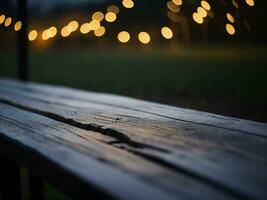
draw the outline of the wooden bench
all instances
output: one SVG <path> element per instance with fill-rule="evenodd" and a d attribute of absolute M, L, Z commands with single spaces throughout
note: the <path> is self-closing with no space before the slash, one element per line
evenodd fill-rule
<path fill-rule="evenodd" d="M 48 182 L 69 196 L 76 199 L 157 199 L 161 200 L 176 199 L 267 199 L 267 124 L 255 122 L 158 104 L 125 97 L 84 91 L 35 83 L 25 83 L 13 80 L 0 79 L 0 142 L 1 166 L 1 190 L 2 198 L 10 197 L 19 199 L 19 165 L 26 166 L 34 177 Z M 32 184 L 33 193 L 37 191 L 42 192 L 36 180 L 36 184 Z"/>

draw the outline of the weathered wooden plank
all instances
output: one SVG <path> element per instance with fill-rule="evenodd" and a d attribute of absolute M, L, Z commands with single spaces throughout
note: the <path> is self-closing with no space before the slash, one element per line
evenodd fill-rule
<path fill-rule="evenodd" d="M 244 126 L 250 126 L 249 132 L 237 128 L 236 124 L 234 129 L 230 127 L 220 126 L 214 126 L 193 121 L 172 119 L 169 117 L 162 116 L 160 111 L 156 114 L 145 111 L 138 110 L 140 106 L 136 109 L 119 106 L 120 102 L 118 101 L 118 106 L 111 105 L 110 102 L 103 102 L 103 96 L 95 94 L 88 101 L 88 98 L 92 94 L 65 89 L 39 85 L 25 84 L 19 84 L 8 81 L 7 85 L 5 80 L 0 89 L 0 100 L 7 103 L 43 114 L 55 119 L 86 129 L 95 130 L 116 140 L 112 142 L 117 146 L 128 150 L 156 161 L 171 168 L 182 170 L 199 178 L 204 179 L 217 186 L 233 193 L 254 198 L 262 199 L 266 198 L 265 188 L 267 175 L 265 171 L 267 153 L 266 144 L 267 140 L 263 133 L 266 132 L 266 124 L 256 123 L 256 132 L 249 133 L 253 130 L 254 122 L 238 120 Z M 109 97 L 113 103 L 120 97 Z M 238 121 L 229 117 L 228 121 L 231 125 L 231 120 Z M 106 138 L 97 138 L 106 143 Z M 135 100 L 129 100 L 129 106 Z M 165 108 L 161 108 L 163 114 Z M 209 119 L 213 118 L 210 114 Z"/>
<path fill-rule="evenodd" d="M 181 120 L 187 122 L 191 122 L 199 124 L 217 127 L 244 132 L 245 133 L 255 134 L 267 137 L 267 131 L 266 133 L 267 125 L 264 123 L 254 122 L 252 121 L 229 117 L 214 114 L 210 113 L 181 108 L 155 103 L 135 99 L 116 95 L 111 95 L 102 93 L 90 92 L 58 86 L 53 86 L 53 90 L 51 90 L 51 86 L 48 85 L 35 83 L 36 84 L 22 84 L 18 81 L 7 79 L 0 79 L 0 84 L 5 85 L 12 86 L 22 90 L 27 90 L 33 92 L 38 92 L 51 94 L 65 98 L 69 98 L 87 102 L 94 102 L 100 104 L 104 104 L 113 106 L 121 108 L 126 108 L 131 110 L 140 111 L 151 114 L 164 117 L 171 119 Z"/>
<path fill-rule="evenodd" d="M 232 198 L 231 194 L 218 189 L 208 182 L 197 179 L 193 176 L 186 175 L 176 170 L 170 169 L 160 164 L 156 163 L 113 146 L 99 141 L 102 134 L 96 132 L 83 130 L 61 122 L 56 121 L 40 115 L 18 109 L 14 107 L 6 105 L 0 103 L 0 152 L 6 156 L 16 160 L 27 166 L 36 174 L 38 174 L 62 187 L 74 197 L 88 199 L 88 195 L 93 196 L 97 199 L 109 196 L 122 199 L 205 199 L 209 198 L 224 199 Z M 94 187 L 94 191 L 90 190 L 88 186 Z"/>

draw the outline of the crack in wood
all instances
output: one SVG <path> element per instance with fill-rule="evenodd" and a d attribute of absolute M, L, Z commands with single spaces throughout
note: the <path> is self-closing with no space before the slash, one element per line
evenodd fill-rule
<path fill-rule="evenodd" d="M 94 124 L 86 124 L 78 122 L 72 119 L 68 119 L 62 116 L 53 113 L 40 111 L 36 109 L 31 108 L 0 99 L 0 102 L 21 109 L 45 116 L 51 119 L 86 130 L 100 133 L 104 135 L 109 136 L 115 139 L 114 141 L 104 143 L 114 146 L 115 148 L 119 148 L 141 157 L 147 160 L 162 166 L 166 168 L 175 172 L 181 172 L 187 176 L 199 181 L 204 182 L 211 187 L 216 188 L 226 193 L 239 199 L 249 200 L 250 198 L 237 191 L 232 188 L 228 187 L 225 185 L 213 180 L 210 178 L 201 175 L 183 167 L 178 165 L 175 165 L 170 162 L 152 154 L 150 154 L 142 150 L 149 150 L 156 151 L 159 153 L 165 153 L 167 154 L 171 152 L 165 149 L 157 147 L 147 144 L 139 142 L 134 141 L 128 136 L 116 130 L 109 128 L 102 128 L 105 127 L 100 125 Z M 99 161 L 105 162 L 105 159 L 100 159 Z M 108 161 L 109 164 L 115 164 L 113 163 Z"/>

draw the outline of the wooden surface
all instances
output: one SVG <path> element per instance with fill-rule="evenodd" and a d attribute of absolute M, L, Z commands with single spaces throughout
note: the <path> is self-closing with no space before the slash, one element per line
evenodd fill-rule
<path fill-rule="evenodd" d="M 85 198 L 87 194 L 103 198 L 110 196 L 121 199 L 205 199 L 209 198 L 224 199 L 266 199 L 267 171 L 267 124 L 254 122 L 185 109 L 162 105 L 119 96 L 88 92 L 60 87 L 29 83 L 22 83 L 12 80 L 0 79 L 0 147 L 1 153 L 28 166 L 36 173 L 74 197 Z M 8 153 L 10 149 L 14 149 L 12 153 Z"/>

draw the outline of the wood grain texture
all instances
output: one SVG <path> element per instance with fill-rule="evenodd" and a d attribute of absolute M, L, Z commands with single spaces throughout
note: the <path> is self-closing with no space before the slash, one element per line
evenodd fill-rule
<path fill-rule="evenodd" d="M 235 130 L 246 133 L 255 134 L 267 137 L 267 133 L 266 131 L 267 125 L 264 123 L 255 122 L 247 120 L 223 116 L 210 113 L 181 108 L 155 103 L 144 101 L 122 96 L 106 94 L 102 93 L 90 92 L 85 91 L 76 89 L 72 89 L 60 86 L 53 86 L 53 90 L 51 92 L 51 86 L 37 83 L 34 84 L 28 83 L 22 85 L 19 81 L 1 78 L 0 81 L 0 85 L 7 85 L 11 87 L 15 87 L 19 89 L 38 92 L 51 94 L 71 99 L 76 99 L 80 101 L 91 102 L 95 102 L 99 104 L 104 104 L 126 109 L 131 110 L 140 111 L 168 118 L 173 119 L 205 125 L 225 128 L 226 129 Z"/>
<path fill-rule="evenodd" d="M 1 79 L 0 84 L 0 101 L 29 111 L 38 113 L 62 122 L 88 130 L 94 131 L 94 139 L 132 153 L 147 160 L 170 170 L 181 172 L 213 186 L 226 193 L 242 198 L 266 199 L 267 195 L 265 190 L 267 175 L 265 168 L 267 163 L 267 124 L 260 123 L 237 119 L 157 104 L 111 95 L 85 92 L 77 90 L 38 84 L 24 84 L 14 81 Z"/>
<path fill-rule="evenodd" d="M 61 122 L 56 121 L 40 115 L 25 111 L 6 105 L 0 103 L 0 152 L 3 153 L 29 167 L 36 173 L 48 179 L 64 186 L 66 191 L 70 193 L 73 197 L 85 199 L 94 196 L 95 199 L 109 198 L 130 199 L 206 199 L 211 197 L 221 199 L 232 199 L 231 195 L 219 190 L 215 187 L 206 184 L 205 181 L 196 180 L 180 172 L 169 169 L 119 148 L 106 144 L 95 139 L 98 133 L 77 128 Z M 76 182 L 69 178 L 71 174 L 75 176 L 82 181 Z M 97 192 L 92 193 L 89 187 L 95 187 Z M 76 193 L 80 188 L 85 188 L 82 192 Z M 54 163 L 48 166 L 47 161 Z"/>

